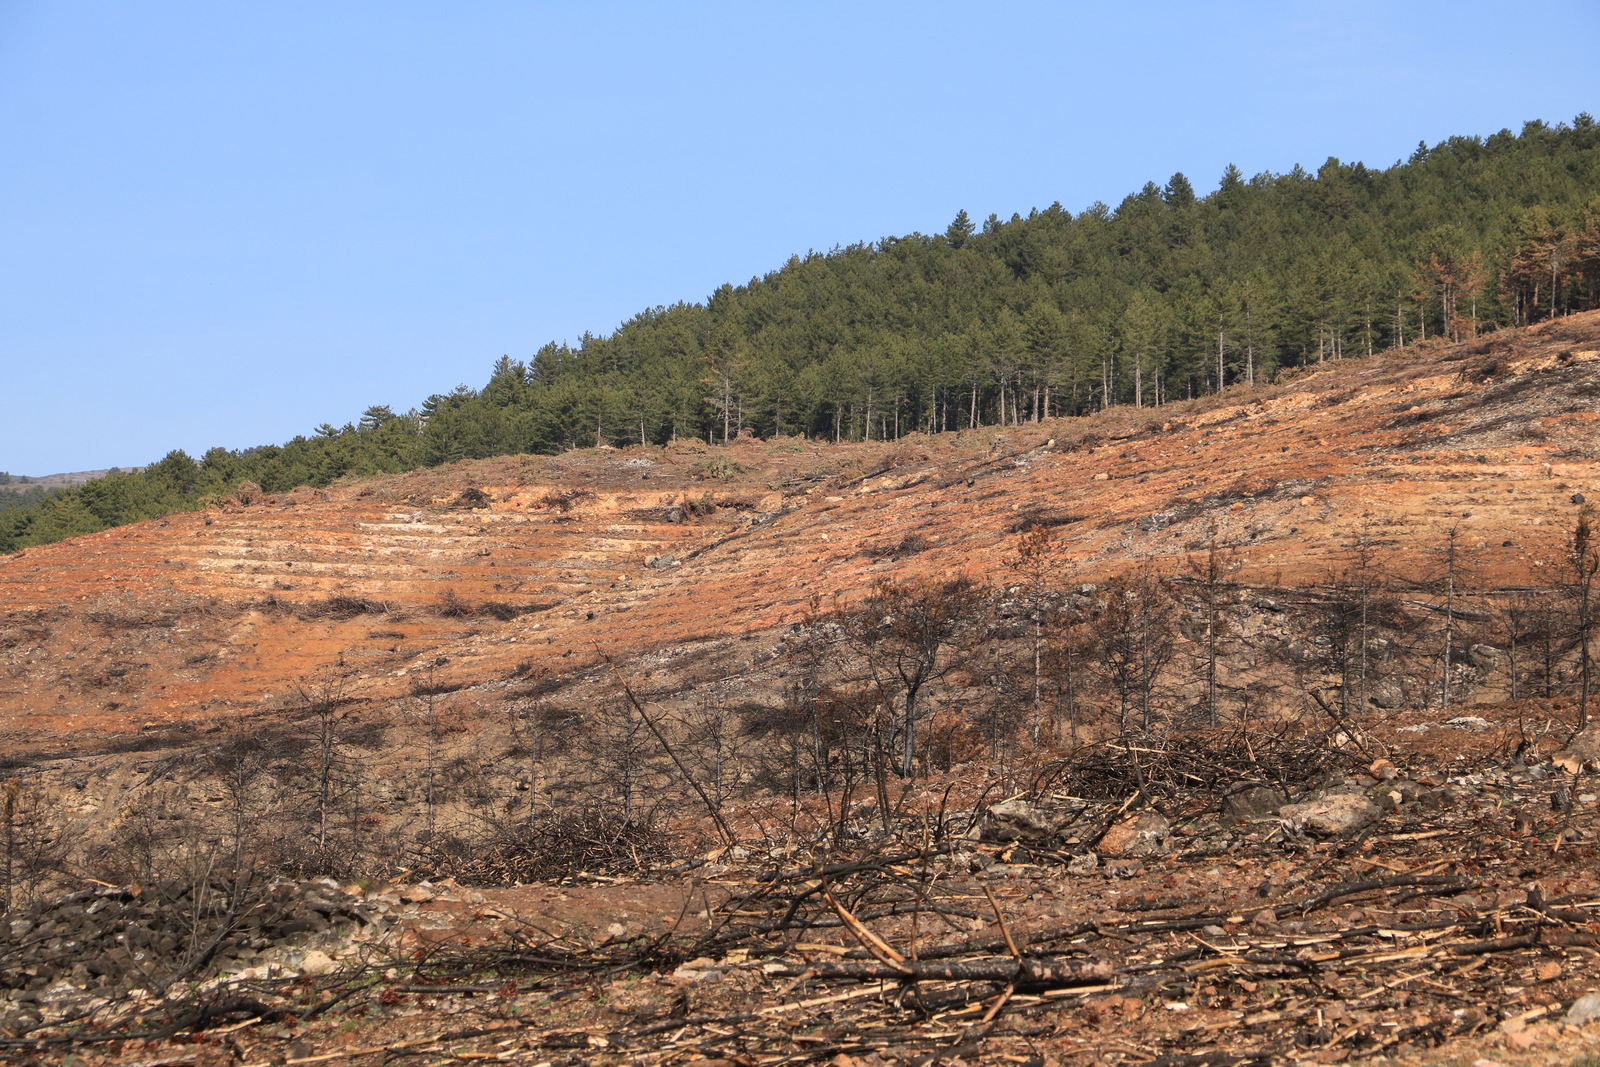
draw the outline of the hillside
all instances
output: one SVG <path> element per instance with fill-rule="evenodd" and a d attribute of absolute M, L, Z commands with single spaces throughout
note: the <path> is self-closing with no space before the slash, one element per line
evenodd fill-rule
<path fill-rule="evenodd" d="M 1580 681 L 1565 567 L 1581 507 L 1600 490 L 1600 311 L 1461 343 L 1434 341 L 1181 403 L 871 443 L 752 437 L 485 459 L 282 494 L 245 486 L 227 502 L 0 557 L 0 728 L 10 773 L 6 880 L 21 935 L 0 946 L 0 1048 L 23 1059 L 199 1064 L 500 1060 L 546 1063 L 971 1062 L 1183 1065 L 1346 1061 L 1550 1063 L 1595 1047 L 1600 1023 L 1583 1021 L 1599 940 L 1594 749 L 1576 737 Z M 923 677 L 912 646 L 949 612 Z M 1220 695 L 1206 719 L 1208 633 Z M 1014 564 L 1048 532 L 1040 570 Z"/>
<path fill-rule="evenodd" d="M 821 444 L 792 438 L 711 448 L 700 443 L 486 460 L 177 515 L 18 553 L 0 560 L 0 611 L 5 628 L 4 722 L 15 745 L 52 744 L 78 730 L 107 730 L 253 711 L 291 700 L 294 680 L 347 667 L 353 691 L 374 699 L 406 693 L 412 673 L 445 656 L 436 676 L 454 686 L 496 686 L 519 668 L 578 675 L 601 651 L 620 660 L 712 638 L 759 637 L 799 619 L 812 595 L 854 597 L 875 581 L 958 574 L 991 579 L 1023 527 L 1042 521 L 1091 583 L 1149 557 L 1176 571 L 1216 525 L 1220 540 L 1237 551 L 1242 583 L 1309 585 L 1341 562 L 1364 523 L 1379 537 L 1388 570 L 1421 573 L 1451 527 L 1459 528 L 1482 587 L 1523 582 L 1554 556 L 1574 514 L 1573 495 L 1599 490 L 1593 450 L 1600 382 L 1600 317 L 1590 312 L 1472 346 L 1447 345 L 1328 365 L 1289 384 L 1165 407 L 868 444 Z"/>

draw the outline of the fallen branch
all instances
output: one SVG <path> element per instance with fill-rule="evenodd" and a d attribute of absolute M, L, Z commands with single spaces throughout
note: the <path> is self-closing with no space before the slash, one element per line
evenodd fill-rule
<path fill-rule="evenodd" d="M 993 981 L 1013 983 L 1019 988 L 1045 989 L 1104 982 L 1113 976 L 1113 966 L 1107 961 L 996 959 L 946 962 L 911 960 L 893 966 L 879 962 L 847 961 L 791 965 L 772 971 L 775 976 L 792 977 L 810 969 L 817 979 L 896 980 L 907 982 L 938 981 Z"/>

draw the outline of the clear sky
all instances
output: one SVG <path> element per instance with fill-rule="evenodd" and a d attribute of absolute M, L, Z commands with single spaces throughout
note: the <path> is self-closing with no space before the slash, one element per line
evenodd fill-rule
<path fill-rule="evenodd" d="M 33 475 L 150 462 L 174 448 L 246 447 L 353 420 L 371 403 L 406 409 L 461 382 L 480 386 L 500 354 L 527 359 L 543 342 L 606 332 L 645 307 L 691 300 L 778 267 L 789 254 L 913 231 L 941 232 L 960 208 L 978 220 L 1059 202 L 1074 212 L 1184 171 L 1203 194 L 1231 160 L 1247 174 L 1319 166 L 1329 155 L 1386 167 L 1426 142 L 1600 111 L 1600 3 L 1318 3 L 968 4 L 432 3 L 0 0 L 0 470 Z"/>

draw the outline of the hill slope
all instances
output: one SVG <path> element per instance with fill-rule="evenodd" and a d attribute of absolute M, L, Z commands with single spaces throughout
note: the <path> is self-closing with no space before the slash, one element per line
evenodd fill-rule
<path fill-rule="evenodd" d="M 1095 582 L 1148 558 L 1171 574 L 1215 531 L 1237 553 L 1239 582 L 1305 586 L 1339 565 L 1360 530 L 1374 536 L 1389 571 L 1414 577 L 1430 569 L 1450 527 L 1471 555 L 1476 587 L 1527 581 L 1556 557 L 1579 494 L 1600 491 L 1593 441 L 1600 418 L 1600 314 L 1590 313 L 1495 337 L 1476 346 L 1434 344 L 1368 360 L 1331 363 L 1286 384 L 1158 409 L 1117 408 L 1101 417 L 839 446 L 788 438 L 711 448 L 700 443 L 488 460 L 181 514 L 0 557 L 0 718 L 14 751 L 86 731 L 209 719 L 293 703 L 296 681 L 341 676 L 353 694 L 379 701 L 412 691 L 418 678 L 491 696 L 515 676 L 578 677 L 603 654 L 620 660 L 717 646 L 725 669 L 750 670 L 756 646 L 727 642 L 770 634 L 802 617 L 812 597 L 850 599 L 878 580 L 960 575 L 992 581 L 1028 523 L 1048 525 L 1082 581 Z"/>

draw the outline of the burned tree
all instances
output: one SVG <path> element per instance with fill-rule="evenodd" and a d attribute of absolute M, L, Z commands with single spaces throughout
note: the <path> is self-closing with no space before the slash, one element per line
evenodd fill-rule
<path fill-rule="evenodd" d="M 329 873 L 347 868 L 360 848 L 360 791 L 365 775 L 360 750 L 374 748 L 382 739 L 385 724 L 361 713 L 365 702 L 347 695 L 345 677 L 334 677 L 311 681 L 302 680 L 297 686 L 297 704 L 290 709 L 288 728 L 275 755 L 275 772 L 308 832 L 284 842 L 285 858 L 308 872 Z M 248 757 L 220 768 L 235 779 L 229 790 L 249 785 L 240 777 L 251 773 Z M 342 851 L 338 826 L 342 810 L 346 817 Z"/>
<path fill-rule="evenodd" d="M 954 665 L 948 653 L 977 612 L 981 595 L 965 578 L 942 582 L 922 581 L 905 583 L 881 582 L 863 604 L 853 610 L 838 609 L 835 614 L 844 641 L 859 659 L 861 667 L 890 718 L 888 744 L 899 748 L 898 775 L 910 777 L 916 754 L 916 729 L 920 714 L 919 701 L 928 685 L 944 677 Z"/>
<path fill-rule="evenodd" d="M 1559 588 L 1568 603 L 1571 622 L 1571 638 L 1578 654 L 1579 719 L 1576 729 L 1581 732 L 1587 725 L 1589 703 L 1592 691 L 1592 673 L 1591 642 L 1595 625 L 1595 580 L 1600 568 L 1600 549 L 1596 545 L 1589 507 L 1582 505 L 1564 549 L 1564 566 Z"/>
<path fill-rule="evenodd" d="M 1230 585 L 1229 577 L 1238 566 L 1233 553 L 1219 546 L 1217 526 L 1213 523 L 1208 530 L 1203 554 L 1189 556 L 1187 563 L 1188 577 L 1194 582 L 1199 601 L 1202 628 L 1198 634 L 1196 643 L 1203 676 L 1203 706 L 1211 726 L 1220 725 L 1218 663 L 1223 644 L 1230 632 L 1230 619 L 1225 610 L 1224 598 Z"/>
<path fill-rule="evenodd" d="M 1132 573 L 1114 579 L 1105 586 L 1105 610 L 1100 620 L 1102 668 L 1119 701 L 1119 729 L 1126 734 L 1131 711 L 1138 710 L 1142 731 L 1149 734 L 1153 725 L 1162 676 L 1176 649 L 1173 604 L 1169 585 L 1147 565 Z"/>

